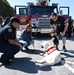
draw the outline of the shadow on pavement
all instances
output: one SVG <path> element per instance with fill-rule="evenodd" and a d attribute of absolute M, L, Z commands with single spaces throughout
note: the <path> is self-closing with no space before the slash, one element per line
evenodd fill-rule
<path fill-rule="evenodd" d="M 35 64 L 36 63 L 30 60 L 32 59 L 27 57 L 25 58 L 17 58 L 13 59 L 16 61 L 14 62 L 10 65 L 5 65 L 4 64 L 5 68 L 16 70 L 22 71 L 28 73 L 38 73 L 38 70 L 46 71 L 50 71 L 51 69 L 52 68 L 48 66 L 44 68 L 42 68 L 39 66 Z"/>
<path fill-rule="evenodd" d="M 43 53 L 43 51 L 35 49 L 36 50 L 31 49 L 29 50 L 25 50 L 21 51 L 29 54 L 38 54 Z"/>
<path fill-rule="evenodd" d="M 72 53 L 70 52 L 66 51 L 68 52 L 62 53 L 61 54 L 66 56 L 63 58 L 68 58 L 69 57 L 74 58 L 74 55 L 70 54 Z M 73 51 L 73 50 L 72 49 L 72 51 Z"/>
<path fill-rule="evenodd" d="M 67 50 L 68 52 L 74 54 L 74 50 Z"/>
<path fill-rule="evenodd" d="M 61 66 L 63 64 L 60 62 L 54 65 L 52 66 Z"/>
<path fill-rule="evenodd" d="M 67 40 L 69 40 L 74 41 L 74 36 L 70 37 L 72 38 L 67 38 Z"/>

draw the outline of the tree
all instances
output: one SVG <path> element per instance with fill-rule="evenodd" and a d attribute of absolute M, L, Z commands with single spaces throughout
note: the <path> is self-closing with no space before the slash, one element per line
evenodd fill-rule
<path fill-rule="evenodd" d="M 0 16 L 5 17 L 10 17 L 14 15 L 14 10 L 7 1 L 8 0 L 0 0 Z"/>

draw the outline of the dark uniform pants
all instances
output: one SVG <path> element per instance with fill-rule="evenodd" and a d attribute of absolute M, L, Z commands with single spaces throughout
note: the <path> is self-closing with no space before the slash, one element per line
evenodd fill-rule
<path fill-rule="evenodd" d="M 19 52 L 20 48 L 18 45 L 10 44 L 3 44 L 5 45 L 0 45 L 0 52 L 2 52 L 3 53 L 1 57 L 1 60 L 4 62 L 6 62 L 13 58 L 16 53 Z"/>
<path fill-rule="evenodd" d="M 70 37 L 71 37 L 72 30 L 71 32 L 72 29 L 71 26 L 68 26 L 67 36 Z"/>
<path fill-rule="evenodd" d="M 59 36 L 60 32 L 63 32 L 64 31 L 64 27 L 57 27 L 56 31 Z M 67 32 L 66 32 L 64 37 L 68 36 L 67 35 Z"/>

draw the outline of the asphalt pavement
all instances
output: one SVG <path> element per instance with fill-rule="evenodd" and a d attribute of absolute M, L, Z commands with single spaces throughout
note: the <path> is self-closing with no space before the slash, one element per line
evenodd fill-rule
<path fill-rule="evenodd" d="M 35 60 L 39 60 L 43 58 L 43 56 L 40 56 L 39 53 L 43 52 L 43 49 L 41 47 L 41 42 L 43 41 L 47 41 L 51 39 L 49 36 L 43 36 L 39 37 L 41 36 L 37 37 L 35 35 L 34 40 L 35 43 L 33 47 L 33 45 L 31 45 L 29 47 L 31 50 L 27 51 L 29 50 L 25 50 L 22 52 L 23 51 L 18 52 L 15 56 L 15 58 L 12 63 L 11 65 L 2 65 L 0 62 L 0 75 L 74 75 L 74 36 L 70 37 L 72 38 L 67 38 L 66 49 L 67 47 L 67 52 L 62 51 L 62 41 L 60 37 L 59 41 L 60 40 L 59 46 L 59 50 L 61 53 L 63 59 L 61 60 L 64 60 L 55 65 L 51 66 L 41 67 L 41 65 L 39 65 L 34 62 Z M 32 50 L 36 50 L 33 52 L 32 51 Z M 19 35 L 16 36 L 19 37 Z"/>

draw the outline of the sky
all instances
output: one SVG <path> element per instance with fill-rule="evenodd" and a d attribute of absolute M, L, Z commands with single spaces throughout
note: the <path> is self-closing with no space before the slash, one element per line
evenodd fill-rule
<path fill-rule="evenodd" d="M 71 17 L 72 15 L 73 20 L 74 18 L 74 0 L 50 0 L 50 5 L 52 5 L 52 3 L 58 3 L 60 8 L 60 6 L 66 6 L 70 7 L 70 11 L 69 12 Z M 35 2 L 35 0 L 7 0 L 13 8 L 14 7 L 16 6 L 14 5 L 26 5 L 28 1 L 29 2 Z M 64 12 L 67 13 L 67 10 L 65 8 Z"/>

